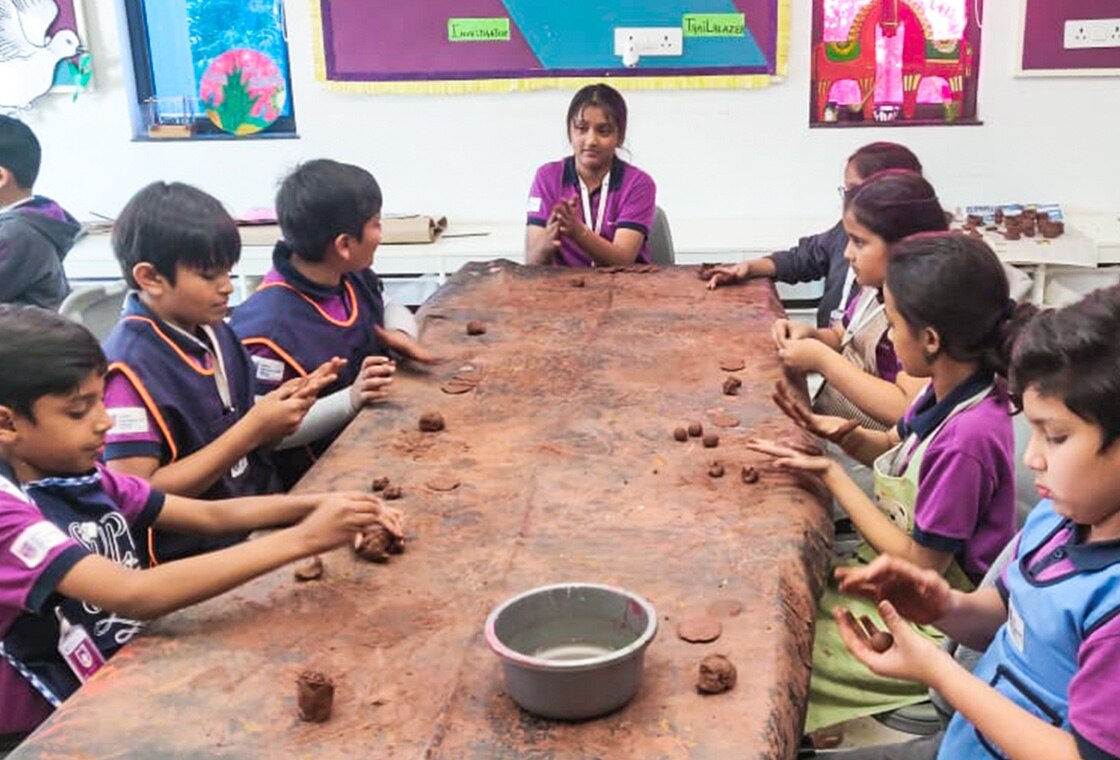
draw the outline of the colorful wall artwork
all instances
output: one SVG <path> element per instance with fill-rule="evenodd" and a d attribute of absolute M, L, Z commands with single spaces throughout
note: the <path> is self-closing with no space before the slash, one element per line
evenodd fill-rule
<path fill-rule="evenodd" d="M 272 58 L 256 50 L 240 48 L 227 51 L 214 58 L 201 77 L 199 92 L 200 99 L 210 120 L 222 130 L 239 136 L 257 133 L 267 128 L 280 117 L 287 99 L 287 90 L 283 74 Z"/>
<path fill-rule="evenodd" d="M 89 88 L 92 60 L 85 48 L 86 37 L 79 0 L 0 0 L 0 111 L 16 111 L 29 107 L 35 99 L 49 91 L 74 91 Z"/>

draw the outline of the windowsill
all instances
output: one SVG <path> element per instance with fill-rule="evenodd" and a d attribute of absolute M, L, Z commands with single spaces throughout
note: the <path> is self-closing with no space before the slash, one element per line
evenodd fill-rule
<path fill-rule="evenodd" d="M 889 121 L 865 121 L 861 120 L 828 122 L 811 122 L 808 126 L 812 129 L 835 129 L 887 127 L 891 128 L 902 127 L 919 127 L 942 126 L 946 127 L 961 126 L 982 126 L 984 121 L 977 119 L 958 119 L 954 121 L 947 121 L 943 119 L 930 118 L 920 119 L 903 119 L 899 118 Z"/>
<path fill-rule="evenodd" d="M 131 138 L 131 142 L 172 143 L 193 142 L 224 141 L 272 140 L 285 139 L 299 139 L 300 135 L 295 132 L 269 132 L 265 131 L 249 135 L 235 135 L 227 133 L 210 133 L 196 134 L 185 137 L 151 137 L 147 135 L 135 135 Z"/>

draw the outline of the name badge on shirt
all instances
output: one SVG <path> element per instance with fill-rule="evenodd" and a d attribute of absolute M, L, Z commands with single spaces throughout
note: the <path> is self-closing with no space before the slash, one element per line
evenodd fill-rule
<path fill-rule="evenodd" d="M 263 357 L 253 356 L 252 360 L 256 366 L 256 378 L 264 382 L 275 383 L 282 381 L 285 369 L 282 361 Z"/>
<path fill-rule="evenodd" d="M 142 407 L 118 407 L 106 409 L 115 424 L 107 435 L 122 435 L 144 433 L 150 432 L 147 410 Z"/>
<path fill-rule="evenodd" d="M 96 644 L 83 625 L 70 624 L 62 613 L 60 608 L 56 607 L 56 615 L 60 623 L 60 636 L 58 646 L 58 651 L 77 679 L 84 684 L 105 664 L 105 660 Z"/>
<path fill-rule="evenodd" d="M 527 207 L 527 211 L 530 213 L 540 212 L 542 201 L 540 197 L 532 196 L 528 198 Z"/>
<path fill-rule="evenodd" d="M 1012 644 L 1020 654 L 1024 654 L 1025 642 L 1025 625 L 1013 602 L 1009 600 L 1007 625 L 1009 637 Z"/>

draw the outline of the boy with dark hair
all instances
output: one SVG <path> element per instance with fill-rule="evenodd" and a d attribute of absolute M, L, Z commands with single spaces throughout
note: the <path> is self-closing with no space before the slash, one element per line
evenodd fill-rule
<path fill-rule="evenodd" d="M 213 499 L 274 493 L 281 487 L 269 449 L 298 429 L 323 385 L 332 381 L 341 362 L 327 361 L 306 382 L 290 383 L 256 400 L 251 362 L 224 319 L 232 286 L 229 272 L 240 256 L 240 238 L 234 221 L 215 198 L 189 185 L 156 182 L 144 188 L 131 199 L 115 223 L 112 243 L 123 273 L 135 291 L 126 298 L 123 318 L 104 342 L 109 359 L 105 400 L 115 425 L 108 435 L 105 460 L 112 470 L 146 478 L 156 487 L 175 494 Z M 212 539 L 172 535 L 162 531 L 155 533 L 148 552 L 151 563 L 191 555 L 239 540 L 239 535 Z"/>
<path fill-rule="evenodd" d="M 70 290 L 61 262 L 71 248 L 80 230 L 78 222 L 55 202 L 47 198 L 33 194 L 32 189 L 38 175 L 41 161 L 41 146 L 32 131 L 20 121 L 0 114 L 0 303 L 15 303 L 35 305 L 56 311 Z"/>
<path fill-rule="evenodd" d="M 278 455 L 286 481 L 300 476 L 364 404 L 384 398 L 395 372 L 395 363 L 386 355 L 391 350 L 420 361 L 432 361 L 431 355 L 416 342 L 417 326 L 409 309 L 384 300 L 381 282 L 370 267 L 381 236 L 381 190 L 372 175 L 360 167 L 323 159 L 300 164 L 282 183 L 276 201 L 278 219 L 284 238 L 273 251 L 273 269 L 267 273 L 259 290 L 235 310 L 230 324 L 253 358 L 258 393 L 267 392 L 337 355 L 347 360 L 322 405 L 330 407 L 333 425 L 306 450 L 290 449 Z"/>
<path fill-rule="evenodd" d="M 94 337 L 83 327 L 37 307 L 4 305 L 0 310 L 0 438 L 0 705 L 0 753 L 31 731 L 141 629 L 143 621 L 215 596 L 288 562 L 349 542 L 356 531 L 379 521 L 399 536 L 402 517 L 368 494 L 350 494 L 255 497 L 216 502 L 197 501 L 160 492 L 140 478 L 110 472 L 97 462 L 112 421 L 101 402 L 106 359 Z M 142 547 L 137 540 L 151 525 L 210 536 L 299 523 L 294 526 L 212 554 L 142 570 Z"/>

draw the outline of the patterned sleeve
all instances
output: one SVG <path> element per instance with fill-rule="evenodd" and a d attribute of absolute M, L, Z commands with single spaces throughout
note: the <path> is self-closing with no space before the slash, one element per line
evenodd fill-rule
<path fill-rule="evenodd" d="M 1105 758 L 1116 760 L 1120 755 L 1120 731 L 1118 727 L 1116 705 L 1120 703 L 1120 610 L 1115 610 L 1110 618 L 1099 624 L 1083 641 L 1079 651 L 1079 667 L 1069 686 L 1069 717 L 1081 756 L 1090 760 Z"/>
<path fill-rule="evenodd" d="M 624 228 L 633 229 L 647 235 L 652 227 L 656 208 L 656 186 L 652 178 L 643 172 L 635 181 L 620 205 L 617 220 L 615 224 L 616 228 Z"/>
<path fill-rule="evenodd" d="M 0 608 L 38 611 L 55 590 L 59 582 L 76 563 L 87 555 L 87 551 L 55 524 L 46 519 L 35 505 L 7 493 L 0 493 Z"/>

